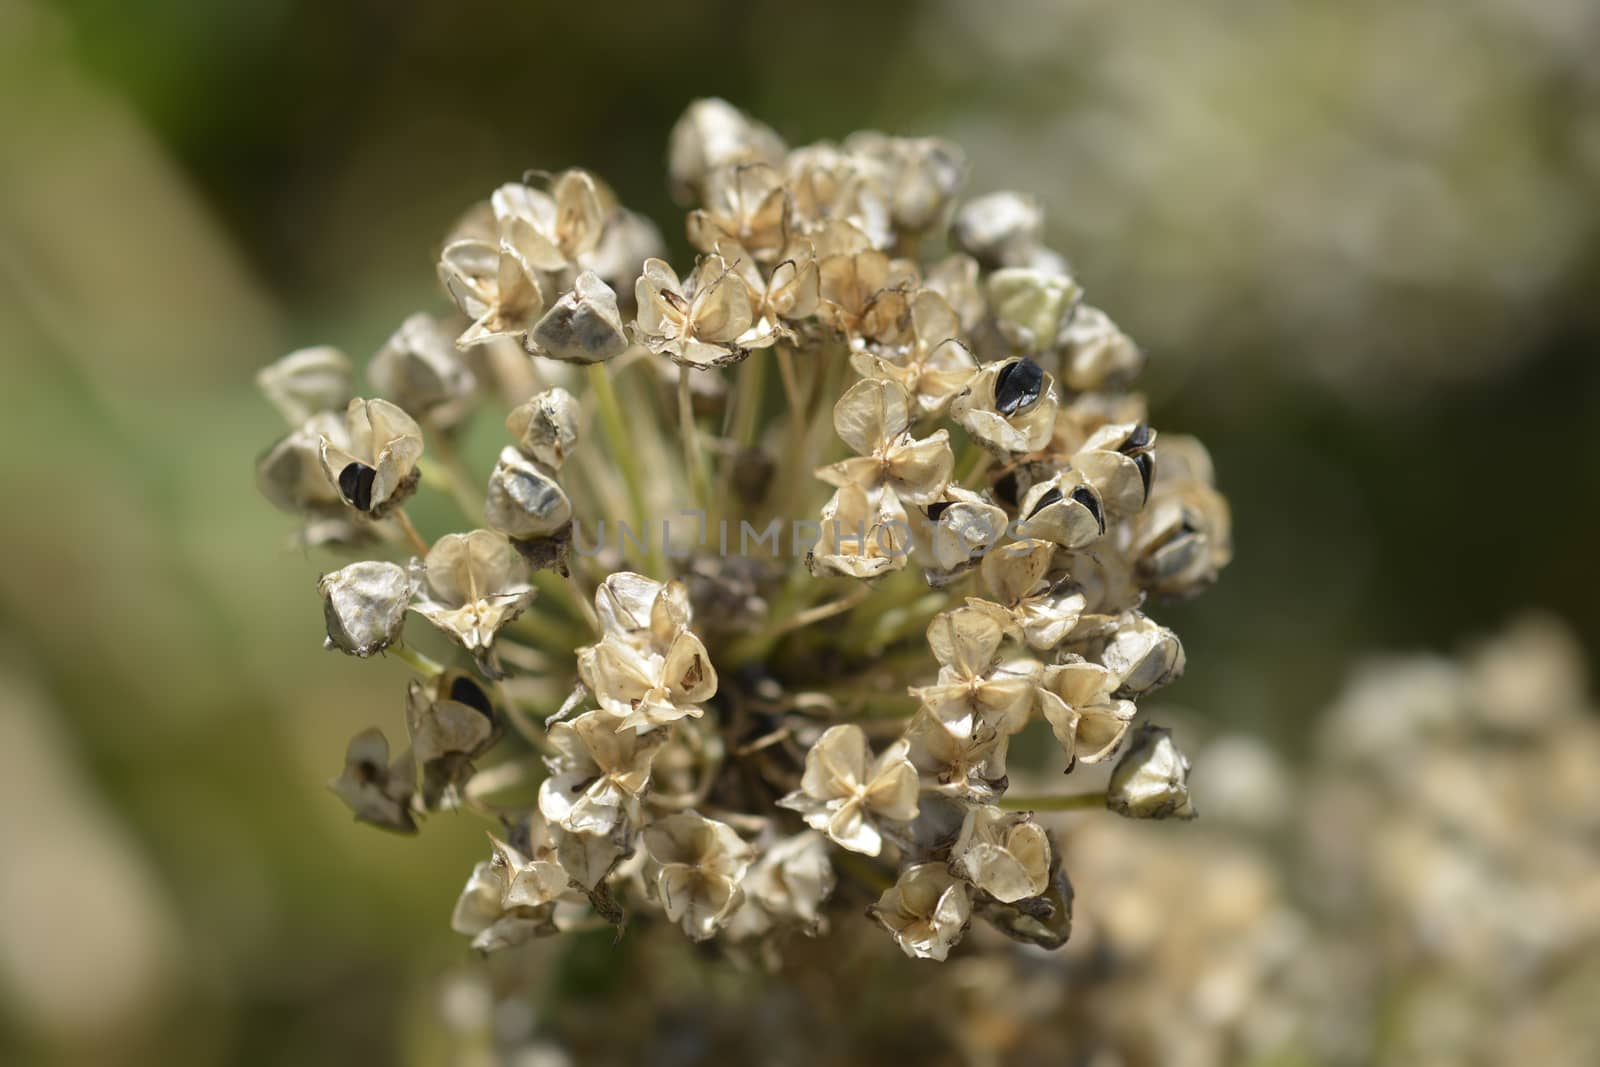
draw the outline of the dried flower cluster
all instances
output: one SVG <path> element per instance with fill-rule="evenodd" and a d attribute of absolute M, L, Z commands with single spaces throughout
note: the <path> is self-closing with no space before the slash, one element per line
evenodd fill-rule
<path fill-rule="evenodd" d="M 456 979 L 492 983 L 492 996 L 548 1009 L 533 1030 L 501 1039 L 506 1054 L 532 1040 L 555 1062 L 636 1063 L 669 1040 L 688 1044 L 700 1060 L 759 1061 L 763 1049 L 797 1047 L 821 1062 L 860 1065 L 888 1060 L 981 1065 L 1064 1063 L 1214 1067 L 1237 1064 L 1397 1065 L 1423 1063 L 1478 1067 L 1515 1062 L 1584 1067 L 1600 1060 L 1593 1006 L 1600 987 L 1600 857 L 1593 846 L 1600 823 L 1600 715 L 1585 687 L 1582 650 L 1549 619 L 1524 619 L 1460 659 L 1397 656 L 1362 666 L 1326 714 L 1304 764 L 1291 769 L 1255 739 L 1222 736 L 1201 748 L 1195 787 L 1208 816 L 1202 826 L 1132 828 L 1087 814 L 1061 816 L 1053 828 L 1082 896 L 1072 942 L 1058 953 L 1042 954 L 980 928 L 969 937 L 982 951 L 961 953 L 940 970 L 917 972 L 888 945 L 861 944 L 847 969 L 829 968 L 838 950 L 826 943 L 797 943 L 786 974 L 723 989 L 665 953 L 620 961 L 623 995 L 590 1005 L 524 966 Z M 907 893 L 917 913 L 937 910 L 943 879 L 920 870 Z"/>
<path fill-rule="evenodd" d="M 1072 894 L 1059 853 L 1033 809 L 1098 806 L 1134 818 L 1191 818 L 1186 761 L 1165 729 L 1135 725 L 1135 701 L 1183 672 L 1179 638 L 1143 612 L 1150 599 L 1188 597 L 1208 587 L 1231 556 L 1228 510 L 1198 441 L 1154 433 L 1133 383 L 1144 356 L 1104 313 L 1086 304 L 1064 259 L 1044 245 L 1038 204 L 1011 191 L 956 202 L 965 163 L 953 144 L 870 133 L 794 149 L 729 104 L 696 102 L 671 134 L 668 179 L 687 202 L 693 269 L 674 271 L 652 226 L 581 169 L 505 184 L 465 215 L 442 245 L 436 269 L 457 314 L 407 318 L 367 368 L 374 396 L 356 398 L 351 362 L 331 347 L 297 351 L 261 373 L 261 386 L 294 428 L 261 459 L 260 485 L 273 504 L 304 517 L 304 543 L 381 553 L 321 576 L 327 646 L 355 656 L 398 655 L 419 673 L 404 696 L 409 747 L 397 754 L 376 729 L 354 738 L 335 789 L 364 821 L 406 832 L 436 810 L 471 809 L 492 819 L 491 854 L 468 878 L 453 924 L 485 952 L 558 931 L 658 912 L 690 938 L 770 961 L 787 935 L 824 932 L 831 905 L 870 893 L 872 914 L 908 956 L 944 960 L 978 917 L 1013 939 L 1054 948 L 1068 939 Z M 1055 736 L 1068 767 L 1116 761 L 1105 791 L 1023 798 L 1007 792 L 1007 747 L 1035 720 Z M 509 406 L 505 438 L 486 480 L 468 473 L 465 426 L 494 397 Z M 417 493 L 453 500 L 472 528 L 425 540 L 406 511 Z"/>

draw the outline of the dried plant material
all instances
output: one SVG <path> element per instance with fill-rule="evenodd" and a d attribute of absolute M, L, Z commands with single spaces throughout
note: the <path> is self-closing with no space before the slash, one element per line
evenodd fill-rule
<path fill-rule="evenodd" d="M 829 728 L 809 750 L 800 790 L 783 797 L 777 804 L 801 813 L 810 827 L 825 833 L 831 841 L 848 850 L 874 856 L 881 851 L 883 839 L 880 823 L 907 823 L 917 815 L 918 774 L 906 756 L 907 743 L 898 741 L 873 760 L 864 731 L 856 725 L 842 725 Z"/>
<path fill-rule="evenodd" d="M 1196 815 L 1188 790 L 1189 760 L 1176 748 L 1169 730 L 1146 724 L 1139 729 L 1113 770 L 1107 794 L 1107 807 L 1118 814 L 1133 818 L 1164 819 L 1168 818 L 1191 819 Z"/>
<path fill-rule="evenodd" d="M 971 901 L 966 887 L 938 864 L 924 864 L 906 868 L 896 884 L 884 892 L 871 910 L 872 915 L 889 931 L 906 955 L 913 958 L 943 961 L 963 936 L 971 916 Z"/>
<path fill-rule="evenodd" d="M 386 562 L 362 561 L 320 577 L 318 587 L 323 598 L 326 627 L 325 647 L 363 658 L 378 653 L 400 639 L 407 611 L 418 586 L 417 578 L 408 568 Z"/>
<path fill-rule="evenodd" d="M 423 451 L 422 433 L 415 420 L 400 407 L 382 399 L 353 399 L 346 410 L 343 442 L 330 435 L 321 437 L 320 458 L 326 477 L 350 507 L 373 518 L 382 518 L 414 492 L 418 480 L 417 463 Z"/>

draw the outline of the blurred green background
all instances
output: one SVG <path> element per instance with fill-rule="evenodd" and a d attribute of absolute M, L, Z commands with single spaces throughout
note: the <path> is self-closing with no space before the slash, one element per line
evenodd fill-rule
<path fill-rule="evenodd" d="M 256 368 L 293 347 L 332 342 L 364 360 L 409 310 L 444 307 L 431 268 L 436 243 L 462 208 L 525 169 L 587 165 L 684 247 L 661 167 L 669 126 L 691 98 L 720 94 L 800 143 L 865 127 L 955 138 L 970 152 L 970 192 L 1012 186 L 1039 194 L 1088 294 L 1149 350 L 1153 422 L 1206 440 L 1235 513 L 1237 559 L 1212 593 L 1157 615 L 1183 635 L 1191 666 L 1163 702 L 1263 734 L 1292 754 L 1354 657 L 1377 648 L 1446 650 L 1532 605 L 1572 623 L 1591 658 L 1600 644 L 1600 442 L 1600 10 L 1588 0 L 1358 0 L 1174 5 L 946 0 L 549 4 L 154 0 L 0 1 L 0 500 L 0 1062 L 326 1064 L 429 1062 L 408 1035 L 427 1028 L 423 981 L 466 955 L 445 921 L 464 874 L 483 849 L 477 826 L 438 820 L 415 842 L 362 830 L 324 788 L 355 728 L 399 721 L 400 664 L 356 664 L 322 652 L 313 583 L 321 561 L 284 551 L 290 522 L 255 496 L 251 462 L 281 429 L 250 383 Z"/>

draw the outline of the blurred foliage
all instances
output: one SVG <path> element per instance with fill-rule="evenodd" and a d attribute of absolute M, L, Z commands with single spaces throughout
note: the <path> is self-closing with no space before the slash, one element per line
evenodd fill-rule
<path fill-rule="evenodd" d="M 1599 456 L 1591 431 L 1600 406 L 1596 161 L 1600 138 L 1588 21 L 1557 0 L 1525 5 L 1516 48 L 1501 43 L 1511 3 L 1462 5 L 1442 47 L 1438 5 L 1287 4 L 1202 5 L 1179 18 L 1150 5 L 715 2 L 698 4 L 233 3 L 0 0 L 0 359 L 4 360 L 0 548 L 0 715 L 33 731 L 0 755 L 9 803 L 0 842 L 25 864 L 57 834 L 73 834 L 77 878 L 1 881 L 0 1056 L 7 1062 L 392 1063 L 415 1035 L 419 981 L 464 952 L 445 922 L 459 879 L 482 849 L 476 828 L 439 819 L 410 847 L 352 824 L 323 788 L 351 731 L 400 716 L 398 663 L 358 672 L 321 650 L 311 587 L 322 560 L 285 554 L 286 523 L 255 497 L 250 464 L 277 424 L 249 384 L 254 369 L 289 348 L 322 341 L 369 353 L 409 309 L 439 306 L 430 256 L 455 215 L 498 182 L 532 168 L 589 165 L 633 208 L 670 218 L 660 163 L 670 123 L 694 96 L 725 95 L 799 142 L 867 126 L 952 136 L 973 147 L 974 190 L 1002 182 L 1089 192 L 1050 198 L 1055 232 L 1099 303 L 1151 347 L 1154 423 L 1205 438 L 1234 507 L 1238 558 L 1212 594 L 1161 616 L 1185 635 L 1193 668 L 1170 696 L 1212 722 L 1249 727 L 1292 749 L 1355 653 L 1388 646 L 1448 648 L 1527 605 L 1547 607 L 1572 622 L 1591 655 L 1600 647 Z M 1446 159 L 1451 212 L 1459 224 L 1565 243 L 1511 293 L 1453 280 L 1495 276 L 1496 239 L 1415 248 L 1444 282 L 1389 285 L 1369 256 L 1285 258 L 1272 229 L 1290 222 L 1316 247 L 1353 203 L 1381 228 L 1403 222 L 1378 187 L 1351 179 L 1298 185 L 1291 218 L 1241 212 L 1308 171 L 1282 132 L 1334 121 L 1381 158 Z M 132 895 L 154 931 L 146 943 L 89 941 L 76 915 L 109 913 Z M 1441 86 L 1476 88 L 1446 153 L 1427 132 Z M 91 1017 L 47 1016 L 34 994 L 54 979 L 99 1002 Z M 40 975 L 26 965 L 40 945 L 71 965 Z M 1379 47 L 1398 71 L 1341 61 Z M 1093 117 L 1094 138 L 1052 134 Z M 372 672 L 392 676 L 394 700 L 379 699 Z M 1329 350 L 1350 352 L 1350 367 L 1328 373 Z M 1277 314 L 1277 284 L 1302 315 Z"/>

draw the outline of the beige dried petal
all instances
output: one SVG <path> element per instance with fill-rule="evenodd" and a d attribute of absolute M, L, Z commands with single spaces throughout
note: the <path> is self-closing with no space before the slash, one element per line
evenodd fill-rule
<path fill-rule="evenodd" d="M 474 757 L 483 751 L 494 734 L 493 708 L 486 695 L 471 679 L 455 671 L 440 678 L 441 684 L 433 693 L 419 681 L 412 681 L 407 688 L 407 726 L 416 759 L 425 766 L 452 756 Z"/>
<path fill-rule="evenodd" d="M 1145 724 L 1134 736 L 1129 746 L 1113 770 L 1107 793 L 1107 808 L 1119 814 L 1134 818 L 1162 819 L 1167 818 L 1192 819 L 1196 814 L 1191 802 L 1188 789 L 1189 762 L 1172 741 L 1170 730 Z"/>
<path fill-rule="evenodd" d="M 256 377 L 257 386 L 290 425 L 298 426 L 320 413 L 342 411 L 351 399 L 354 375 L 351 361 L 341 350 L 330 346 L 317 346 L 294 351 L 259 371 Z"/>
<path fill-rule="evenodd" d="M 922 777 L 924 788 L 973 801 L 985 801 L 993 798 L 1005 785 L 1009 736 L 992 727 L 981 726 L 966 736 L 954 734 L 928 709 L 919 709 L 904 735 L 908 744 L 907 757 Z"/>
<path fill-rule="evenodd" d="M 971 915 L 971 902 L 965 885 L 951 876 L 942 864 L 922 864 L 905 869 L 896 884 L 883 893 L 869 911 L 891 934 L 907 956 L 942 961 L 963 935 Z"/>
<path fill-rule="evenodd" d="M 449 333 L 440 321 L 428 314 L 418 313 L 408 317 L 376 353 L 367 368 L 367 376 L 379 393 L 405 411 L 431 418 L 443 408 L 450 417 L 445 421 L 457 421 L 476 388 L 475 379 L 461 362 Z"/>
<path fill-rule="evenodd" d="M 961 333 L 965 334 L 977 328 L 988 315 L 987 301 L 979 282 L 979 264 L 970 256 L 957 253 L 946 257 L 928 268 L 925 275 L 925 284 L 928 289 L 941 295 L 958 318 Z"/>
<path fill-rule="evenodd" d="M 323 600 L 326 625 L 325 647 L 363 658 L 381 651 L 400 639 L 408 606 L 417 588 L 417 581 L 411 571 L 397 564 L 379 561 L 363 561 L 321 576 L 317 585 Z"/>
<path fill-rule="evenodd" d="M 1105 667 L 1077 660 L 1045 668 L 1039 697 L 1041 710 L 1069 761 L 1069 767 L 1076 762 L 1097 763 L 1113 754 L 1121 743 L 1136 712 L 1132 701 L 1112 698 L 1118 683 L 1117 676 Z"/>
<path fill-rule="evenodd" d="M 545 309 L 545 296 L 536 268 L 519 251 L 512 241 L 504 240 L 494 243 L 484 240 L 467 239 L 449 242 L 441 251 L 438 272 L 441 281 L 460 311 L 475 321 L 454 342 L 457 349 L 463 350 L 503 337 L 520 341 Z"/>
<path fill-rule="evenodd" d="M 551 470 L 530 459 L 515 447 L 509 446 L 503 449 L 489 480 L 485 501 L 485 517 L 489 527 L 517 540 L 530 540 L 555 534 L 569 524 L 573 514 L 572 505 Z"/>
<path fill-rule="evenodd" d="M 1051 859 L 1050 845 L 1044 829 L 1027 813 L 1005 811 L 986 804 L 968 810 L 959 836 L 951 851 L 951 868 L 1002 903 L 1012 903 L 1042 894 L 1047 889 Z"/>
<path fill-rule="evenodd" d="M 929 569 L 929 583 L 940 584 L 963 573 L 981 559 L 1005 534 L 1009 521 L 1005 512 L 976 494 L 951 484 L 941 500 L 928 505 L 924 512 L 925 521 L 913 521 L 913 561 Z"/>
<path fill-rule="evenodd" d="M 335 513 L 344 511 L 344 499 L 328 478 L 321 461 L 321 441 L 324 436 L 341 448 L 348 445 L 342 416 L 327 412 L 312 416 L 304 425 L 278 441 L 257 461 L 257 488 L 273 506 L 290 513 Z"/>
<path fill-rule="evenodd" d="M 976 679 L 989 671 L 993 665 L 1004 637 L 1003 629 L 989 615 L 970 608 L 959 608 L 939 614 L 930 624 L 927 633 L 929 645 L 940 665 L 951 669 L 962 679 Z"/>
<path fill-rule="evenodd" d="M 607 835 L 636 816 L 638 799 L 649 783 L 653 759 L 670 736 L 666 730 L 640 732 L 620 728 L 621 717 L 606 711 L 590 711 L 572 720 L 553 724 L 548 735 L 557 755 L 547 760 L 551 774 L 540 787 L 539 806 L 544 817 L 572 833 Z"/>
<path fill-rule="evenodd" d="M 687 236 L 691 244 L 703 253 L 715 253 L 720 241 L 732 241 L 750 253 L 756 261 L 764 264 L 775 261 L 786 240 L 786 193 L 781 175 L 773 166 L 763 163 L 741 163 L 709 172 L 703 183 L 703 208 L 690 213 L 686 221 Z"/>

